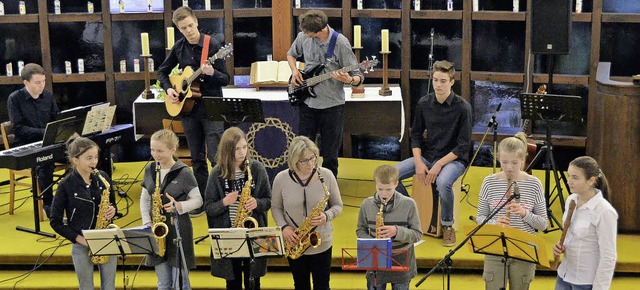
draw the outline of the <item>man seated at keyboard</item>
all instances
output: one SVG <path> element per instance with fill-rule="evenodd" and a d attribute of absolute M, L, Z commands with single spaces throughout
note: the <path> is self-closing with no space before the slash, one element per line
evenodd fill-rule
<path fill-rule="evenodd" d="M 25 87 L 13 92 L 8 99 L 8 108 L 9 116 L 15 136 L 15 141 L 13 146 L 23 145 L 35 142 L 42 141 L 45 129 L 48 122 L 55 120 L 55 117 L 58 112 L 58 107 L 52 93 L 44 90 L 46 82 L 44 69 L 39 65 L 34 63 L 30 63 L 25 65 L 20 74 L 23 80 Z M 42 192 L 43 202 L 46 215 L 48 216 L 53 197 L 52 190 L 54 162 L 52 161 L 39 167 L 38 172 L 39 185 Z"/>

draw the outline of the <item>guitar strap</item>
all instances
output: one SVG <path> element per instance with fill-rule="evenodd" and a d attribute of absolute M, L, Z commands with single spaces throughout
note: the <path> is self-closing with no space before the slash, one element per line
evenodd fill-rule
<path fill-rule="evenodd" d="M 204 36 L 202 53 L 201 56 L 200 66 L 204 65 L 206 62 L 208 58 L 209 47 L 210 43 L 210 36 L 206 34 Z"/>
<path fill-rule="evenodd" d="M 325 56 L 326 56 L 326 60 L 328 60 L 333 57 L 334 52 L 337 39 L 338 35 L 338 32 L 334 30 L 332 34 L 327 52 Z"/>

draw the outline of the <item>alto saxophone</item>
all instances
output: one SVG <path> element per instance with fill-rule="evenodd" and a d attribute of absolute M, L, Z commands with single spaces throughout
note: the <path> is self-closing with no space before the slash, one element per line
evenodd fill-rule
<path fill-rule="evenodd" d="M 385 199 L 381 199 L 381 202 L 379 210 L 377 214 L 376 215 L 376 234 L 375 238 L 378 239 L 382 238 L 380 233 L 381 229 L 384 225 L 383 210 L 387 203 Z"/>
<path fill-rule="evenodd" d="M 151 210 L 153 226 L 152 227 L 152 231 L 159 249 L 158 255 L 162 257 L 165 255 L 165 249 L 166 251 L 165 242 L 165 238 L 168 233 L 168 226 L 164 222 L 166 219 L 162 212 L 164 211 L 162 200 L 161 198 L 162 196 L 160 188 L 160 164 L 156 162 L 156 187 L 154 192 L 152 196 L 152 208 Z"/>
<path fill-rule="evenodd" d="M 325 195 L 323 199 L 315 205 L 311 212 L 305 219 L 301 225 L 294 232 L 299 238 L 299 242 L 291 247 L 287 243 L 286 256 L 292 259 L 297 259 L 311 246 L 316 249 L 321 243 L 321 239 L 320 234 L 315 231 L 316 227 L 311 222 L 314 218 L 322 214 L 327 205 L 330 193 L 324 182 L 324 180 L 320 170 L 317 170 L 319 179 L 325 192 Z"/>
<path fill-rule="evenodd" d="M 237 213 L 232 226 L 234 228 L 258 228 L 258 223 L 255 218 L 251 217 L 252 211 L 246 210 L 245 205 L 251 197 L 251 192 L 252 176 L 250 167 L 250 163 L 248 159 L 245 160 L 245 165 L 247 169 L 247 179 L 242 189 L 239 199 Z"/>
<path fill-rule="evenodd" d="M 111 228 L 120 229 L 117 225 L 111 223 L 111 220 L 106 219 L 105 214 L 110 205 L 110 184 L 104 178 L 97 169 L 93 169 L 93 173 L 99 178 L 105 187 L 102 193 L 97 218 L 95 229 L 102 229 Z M 89 254 L 94 265 L 95 264 L 105 264 L 109 262 L 109 256 L 95 256 L 90 252 Z"/>

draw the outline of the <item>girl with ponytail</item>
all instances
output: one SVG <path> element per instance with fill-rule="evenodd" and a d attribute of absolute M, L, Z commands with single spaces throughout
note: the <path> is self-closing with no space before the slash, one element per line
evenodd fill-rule
<path fill-rule="evenodd" d="M 564 253 L 564 258 L 559 267 L 555 290 L 574 289 L 609 289 L 612 279 L 616 262 L 616 243 L 618 214 L 608 201 L 609 189 L 607 180 L 599 165 L 593 158 L 586 156 L 575 158 L 568 166 L 568 184 L 572 193 L 568 198 L 565 204 L 567 208 L 562 220 L 571 219 L 571 226 L 566 231 L 566 237 L 563 244 L 556 243 L 553 248 L 555 256 Z M 573 216 L 567 217 L 568 207 L 571 201 L 575 201 L 576 205 Z"/>

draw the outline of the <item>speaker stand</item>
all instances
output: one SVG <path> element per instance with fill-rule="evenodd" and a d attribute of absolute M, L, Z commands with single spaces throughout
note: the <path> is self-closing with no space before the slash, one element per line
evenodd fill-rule
<path fill-rule="evenodd" d="M 553 93 L 553 86 L 552 88 L 553 83 L 553 79 L 554 61 L 554 55 L 552 54 L 547 54 L 547 67 L 548 75 L 547 92 Z"/>

